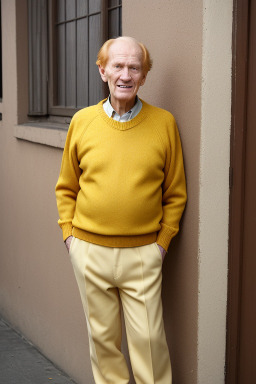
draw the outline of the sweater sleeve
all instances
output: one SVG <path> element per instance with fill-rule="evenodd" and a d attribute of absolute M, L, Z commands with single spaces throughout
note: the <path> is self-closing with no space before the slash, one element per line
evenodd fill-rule
<path fill-rule="evenodd" d="M 71 122 L 68 132 L 63 154 L 61 168 L 60 173 L 55 190 L 56 194 L 57 205 L 59 214 L 59 218 L 58 223 L 62 229 L 63 235 L 63 241 L 72 234 L 72 221 L 74 216 L 76 204 L 77 195 L 80 189 L 79 184 L 79 180 L 81 172 L 79 166 L 79 162 L 77 156 L 77 138 L 76 129 L 77 124 L 75 116 L 74 116 Z"/>
<path fill-rule="evenodd" d="M 179 232 L 179 223 L 187 200 L 186 185 L 182 150 L 180 138 L 176 123 L 173 117 L 172 118 L 171 124 L 168 130 L 168 134 L 165 141 L 166 151 L 166 160 L 164 172 L 164 181 L 162 187 L 162 204 L 163 214 L 161 222 L 161 228 L 158 234 L 157 243 L 163 247 L 167 251 L 172 238 Z"/>

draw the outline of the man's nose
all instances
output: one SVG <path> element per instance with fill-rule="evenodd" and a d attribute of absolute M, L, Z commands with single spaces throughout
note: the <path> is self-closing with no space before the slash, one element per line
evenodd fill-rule
<path fill-rule="evenodd" d="M 129 81 L 131 78 L 129 70 L 129 68 L 125 67 L 122 69 L 121 78 L 120 76 L 121 80 L 125 81 Z"/>

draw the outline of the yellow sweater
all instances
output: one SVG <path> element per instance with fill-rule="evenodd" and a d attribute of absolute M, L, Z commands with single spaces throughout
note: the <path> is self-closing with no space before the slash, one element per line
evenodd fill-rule
<path fill-rule="evenodd" d="M 127 122 L 121 123 L 109 118 L 103 109 L 103 100 L 97 105 L 83 109 L 76 113 L 71 122 L 67 136 L 62 162 L 60 174 L 56 187 L 56 195 L 59 214 L 60 218 L 58 222 L 63 232 L 63 240 L 72 234 L 77 238 L 97 244 L 112 247 L 131 247 L 149 244 L 155 241 L 167 250 L 171 240 L 177 233 L 179 229 L 179 223 L 186 201 L 186 188 L 181 144 L 176 124 L 173 116 L 167 111 L 150 105 L 144 102 L 141 112 L 133 119 Z"/>

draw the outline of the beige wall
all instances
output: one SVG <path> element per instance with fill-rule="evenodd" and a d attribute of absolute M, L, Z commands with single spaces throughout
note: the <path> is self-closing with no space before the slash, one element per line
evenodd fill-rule
<path fill-rule="evenodd" d="M 1 224 L 0 239 L 1 243 L 0 276 L 0 314 L 10 322 L 57 364 L 65 370 L 80 383 L 93 383 L 88 354 L 88 346 L 86 326 L 77 288 L 66 250 L 62 241 L 61 232 L 57 224 L 57 213 L 54 190 L 60 167 L 62 151 L 55 148 L 16 139 L 14 133 L 18 122 L 24 122 L 27 112 L 27 73 L 26 0 L 17 0 L 17 31 L 15 20 L 15 0 L 2 0 L 3 67 L 3 101 L 2 105 L 3 117 L 0 128 L 0 176 L 1 180 L 0 197 L 0 210 Z M 16 48 L 16 37 L 21 46 Z"/>
<path fill-rule="evenodd" d="M 202 1 L 146 1 L 126 0 L 123 6 L 123 34 L 131 35 L 144 42 L 152 54 L 153 62 L 153 67 L 140 94 L 146 101 L 171 111 L 177 120 L 182 140 L 188 184 L 188 202 L 181 226 L 181 233 L 171 244 L 168 257 L 164 262 L 163 273 L 163 297 L 165 326 L 172 359 L 174 383 L 191 384 L 196 383 L 197 377 L 198 275 L 198 217 L 200 132 L 201 114 L 202 40 Z"/>
<path fill-rule="evenodd" d="M 147 45 L 153 57 L 153 68 L 140 94 L 146 101 L 172 111 L 179 125 L 183 145 L 188 186 L 189 200 L 182 222 L 182 231 L 172 243 L 163 270 L 163 289 L 164 315 L 167 336 L 172 359 L 175 384 L 220 384 L 224 382 L 225 321 L 228 200 L 227 173 L 229 162 L 230 90 L 231 36 L 232 7 L 231 0 L 214 2 L 199 0 L 192 1 L 182 0 L 123 0 L 123 33 L 137 38 Z M 25 129 L 17 124 L 26 121 L 27 105 L 27 71 L 26 0 L 17 0 L 17 31 L 15 13 L 15 0 L 2 0 L 3 66 L 3 120 L 0 125 L 0 211 L 1 223 L 0 240 L 1 244 L 0 275 L 0 313 L 46 354 L 51 359 L 81 384 L 93 383 L 89 361 L 87 332 L 79 296 L 72 270 L 57 224 L 57 213 L 54 190 L 59 171 L 62 150 L 53 147 L 16 139 L 15 135 Z M 26 130 L 23 137 L 50 143 L 60 147 L 63 139 L 51 141 L 49 132 L 38 130 L 33 136 Z M 212 136 L 215 126 L 211 124 L 216 109 L 220 108 L 223 119 L 218 121 L 218 130 L 213 141 Z M 221 233 L 216 265 L 213 261 L 212 248 Z M 214 218 L 214 207 L 222 201 L 218 208 L 218 218 L 208 226 L 207 217 Z M 210 276 L 215 276 L 221 266 L 222 272 L 217 280 L 208 280 Z M 210 310 L 208 298 L 213 302 L 217 312 Z M 216 170 L 215 162 L 220 149 L 221 156 Z M 213 341 L 210 336 L 213 328 L 217 337 Z M 215 73 L 214 84 L 210 81 Z M 220 180 L 216 189 L 216 179 Z M 209 184 L 208 174 L 212 175 Z M 222 35 L 217 33 L 219 27 Z"/>

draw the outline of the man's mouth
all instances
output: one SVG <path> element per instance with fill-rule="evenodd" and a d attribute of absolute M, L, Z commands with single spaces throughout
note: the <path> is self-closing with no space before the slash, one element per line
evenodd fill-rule
<path fill-rule="evenodd" d="M 132 86 L 122 85 L 116 85 L 120 88 L 127 89 L 132 88 Z"/>

